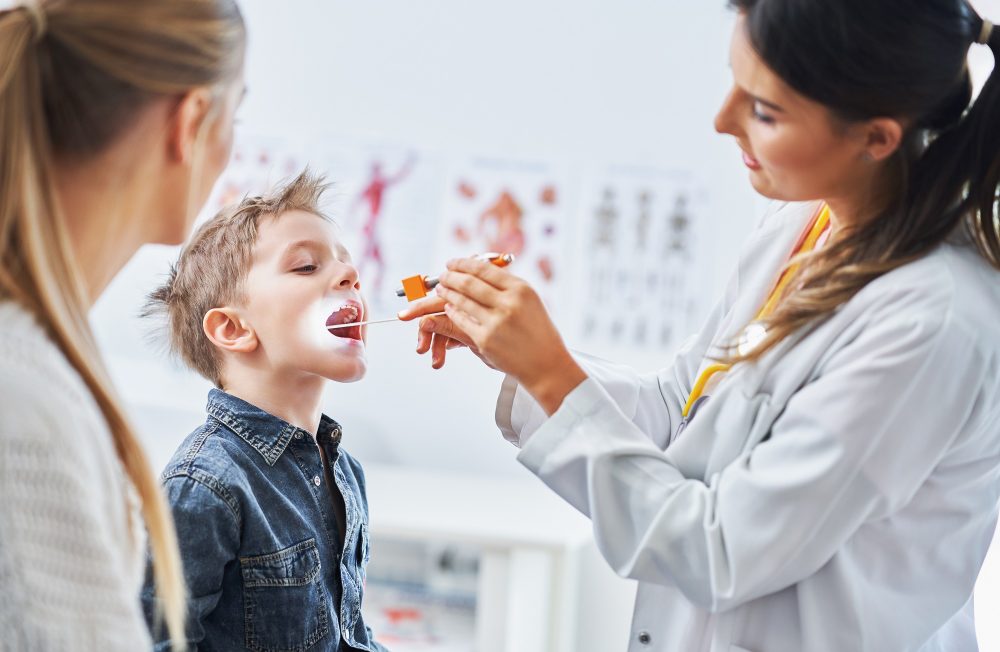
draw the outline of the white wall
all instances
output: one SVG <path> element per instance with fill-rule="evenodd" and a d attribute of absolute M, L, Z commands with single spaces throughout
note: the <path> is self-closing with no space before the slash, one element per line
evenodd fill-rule
<path fill-rule="evenodd" d="M 712 254 L 696 261 L 700 292 L 714 294 L 728 271 L 728 262 L 755 218 L 755 204 L 736 147 L 713 132 L 712 119 L 728 85 L 727 45 L 732 17 L 721 2 L 680 7 L 675 3 L 573 1 L 472 3 L 457 0 L 348 2 L 250 0 L 243 3 L 251 35 L 246 77 L 250 91 L 239 119 L 246 128 L 292 141 L 311 140 L 313 148 L 366 139 L 434 152 L 440 160 L 469 154 L 532 160 L 565 160 L 656 165 L 698 170 L 713 192 Z M 432 372 L 427 359 L 414 356 L 415 331 L 411 325 L 390 325 L 371 329 L 369 378 L 356 385 L 332 387 L 326 409 L 346 427 L 348 447 L 363 460 L 517 474 L 512 449 L 498 437 L 491 417 L 498 377 L 467 355 L 455 355 L 444 371 Z M 141 335 L 149 327 L 129 318 L 174 251 L 151 247 L 141 253 L 95 308 L 94 320 L 121 386 L 133 402 L 157 463 L 163 464 L 181 437 L 199 421 L 206 384 L 150 355 Z M 668 358 L 669 350 L 646 357 L 649 367 Z"/>

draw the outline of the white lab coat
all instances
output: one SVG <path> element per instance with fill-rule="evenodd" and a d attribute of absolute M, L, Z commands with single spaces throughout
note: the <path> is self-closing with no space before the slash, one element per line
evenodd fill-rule
<path fill-rule="evenodd" d="M 618 574 L 639 580 L 629 650 L 635 652 L 819 652 L 976 650 L 971 595 L 995 527 L 1000 486 L 1000 277 L 970 245 L 955 239 L 920 260 L 873 281 L 820 327 L 779 345 L 757 363 L 739 365 L 728 373 L 678 437 L 682 408 L 711 347 L 734 336 L 753 319 L 817 205 L 790 204 L 765 219 L 749 241 L 727 291 L 701 331 L 659 373 L 642 375 L 621 367 L 581 357 L 589 375 L 550 419 L 512 379 L 506 379 L 497 405 L 497 422 L 505 436 L 522 448 L 518 459 L 567 501 L 592 519 L 597 545 Z"/>

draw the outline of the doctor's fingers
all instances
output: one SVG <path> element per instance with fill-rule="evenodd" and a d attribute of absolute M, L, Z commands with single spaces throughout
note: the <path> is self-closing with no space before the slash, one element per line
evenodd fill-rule
<path fill-rule="evenodd" d="M 459 309 L 480 324 L 484 324 L 492 318 L 495 311 L 494 307 L 486 306 L 458 291 L 439 285 L 436 290 L 441 298 L 443 298 L 446 302 L 445 310 L 447 311 L 448 305 Z M 452 315 L 448 313 L 449 318 Z"/>
<path fill-rule="evenodd" d="M 397 313 L 397 317 L 403 321 L 409 321 L 415 318 L 437 312 L 442 312 L 444 305 L 444 300 L 436 296 L 431 295 L 429 296 L 412 302 L 405 308 Z"/>
<path fill-rule="evenodd" d="M 443 287 L 460 293 L 472 299 L 485 306 L 491 307 L 497 305 L 502 291 L 476 276 L 467 273 L 454 271 L 448 271 L 441 274 L 439 278 L 440 282 L 439 288 Z"/>
<path fill-rule="evenodd" d="M 432 367 L 436 369 L 442 368 L 446 362 L 447 352 L 459 348 L 467 348 L 479 358 L 484 364 L 493 369 L 496 369 L 493 363 L 481 353 L 479 349 L 473 344 L 467 344 L 456 339 L 436 334 L 433 334 L 435 353 L 432 357 Z M 443 347 L 443 351 L 437 348 L 441 346 L 440 342 L 444 342 Z M 456 326 L 453 330 L 458 330 Z"/>
<path fill-rule="evenodd" d="M 433 335 L 432 354 L 432 369 L 439 369 L 444 366 L 447 352 L 447 345 L 450 339 L 444 336 L 437 334 Z"/>
<path fill-rule="evenodd" d="M 468 335 L 470 342 L 469 347 L 478 353 L 482 348 L 480 341 L 484 334 L 484 329 L 482 324 L 461 309 L 450 303 L 445 305 L 445 311 L 450 321 L 459 329 Z"/>
<path fill-rule="evenodd" d="M 472 347 L 473 343 L 471 336 L 458 327 L 455 323 L 446 316 L 425 317 L 420 323 L 420 332 L 429 338 L 432 335 L 439 335 L 457 343 L 456 346 L 463 345 Z M 428 346 L 430 345 L 430 339 L 426 339 Z M 423 338 L 419 341 L 424 342 Z M 420 352 L 426 352 L 426 349 Z"/>
<path fill-rule="evenodd" d="M 473 258 L 462 258 L 449 261 L 446 268 L 450 271 L 461 272 L 475 276 L 487 283 L 500 290 L 507 289 L 517 277 L 489 262 Z"/>
<path fill-rule="evenodd" d="M 423 354 L 430 350 L 434 331 L 424 330 L 422 328 L 418 330 L 418 341 L 416 351 L 419 354 Z"/>

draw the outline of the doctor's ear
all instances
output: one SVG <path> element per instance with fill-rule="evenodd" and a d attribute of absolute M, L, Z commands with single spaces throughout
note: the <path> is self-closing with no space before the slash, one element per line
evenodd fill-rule
<path fill-rule="evenodd" d="M 210 341 L 216 346 L 223 350 L 239 353 L 251 353 L 257 349 L 259 341 L 254 330 L 239 315 L 235 309 L 226 307 L 213 309 L 207 312 L 203 320 L 203 331 Z"/>
<path fill-rule="evenodd" d="M 902 142 L 904 131 L 903 125 L 897 120 L 890 118 L 877 118 L 866 122 L 862 128 L 864 136 L 863 150 L 863 157 L 866 161 L 873 162 L 882 161 L 893 155 L 899 148 Z"/>

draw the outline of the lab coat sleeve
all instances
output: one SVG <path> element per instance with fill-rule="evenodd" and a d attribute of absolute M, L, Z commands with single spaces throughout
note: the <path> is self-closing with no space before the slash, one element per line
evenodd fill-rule
<path fill-rule="evenodd" d="M 792 585 L 818 571 L 867 519 L 888 516 L 914 494 L 969 419 L 989 364 L 976 348 L 974 334 L 949 320 L 947 313 L 917 318 L 892 302 L 854 341 L 832 354 L 817 376 L 794 394 L 770 429 L 770 437 L 706 480 L 685 477 L 636 425 L 599 383 L 588 379 L 567 398 L 557 412 L 540 426 L 519 454 L 519 460 L 562 497 L 591 518 L 601 553 L 619 574 L 644 581 L 677 586 L 692 602 L 710 610 L 725 610 Z"/>
<path fill-rule="evenodd" d="M 641 374 L 628 367 L 583 354 L 573 354 L 591 379 L 601 386 L 626 416 L 660 448 L 666 448 L 672 432 L 676 430 L 682 418 L 681 413 L 702 365 L 708 357 L 713 343 L 722 335 L 721 328 L 741 291 L 740 269 L 747 255 L 745 251 L 730 277 L 724 293 L 706 319 L 701 329 L 683 343 L 669 366 L 657 373 Z M 496 422 L 504 438 L 521 448 L 548 417 L 544 410 L 509 374 L 504 378 L 496 405 Z M 780 227 L 783 211 L 791 205 L 784 203 L 774 203 L 764 215 L 749 242 L 747 250 L 752 250 L 754 242 L 766 238 L 769 230 Z"/>
<path fill-rule="evenodd" d="M 681 412 L 715 335 L 738 290 L 738 274 L 733 274 L 724 297 L 711 312 L 702 329 L 683 344 L 669 367 L 657 373 L 641 374 L 629 367 L 609 362 L 586 354 L 574 353 L 574 357 L 592 381 L 599 385 L 618 408 L 636 427 L 661 448 L 665 448 L 673 432 L 682 419 Z M 519 447 L 523 447 L 532 435 L 548 418 L 547 412 L 508 374 L 503 381 L 496 407 L 496 422 L 504 438 Z"/>
<path fill-rule="evenodd" d="M 593 381 L 599 384 L 624 414 L 644 432 L 653 439 L 668 437 L 671 427 L 670 406 L 662 392 L 659 377 L 655 374 L 640 374 L 629 367 L 616 364 L 583 354 L 574 354 L 575 358 Z M 514 378 L 508 375 L 504 378 L 497 404 L 496 421 L 505 439 L 519 447 L 523 446 L 537 429 L 547 420 L 548 416 L 538 403 L 518 383 Z"/>

